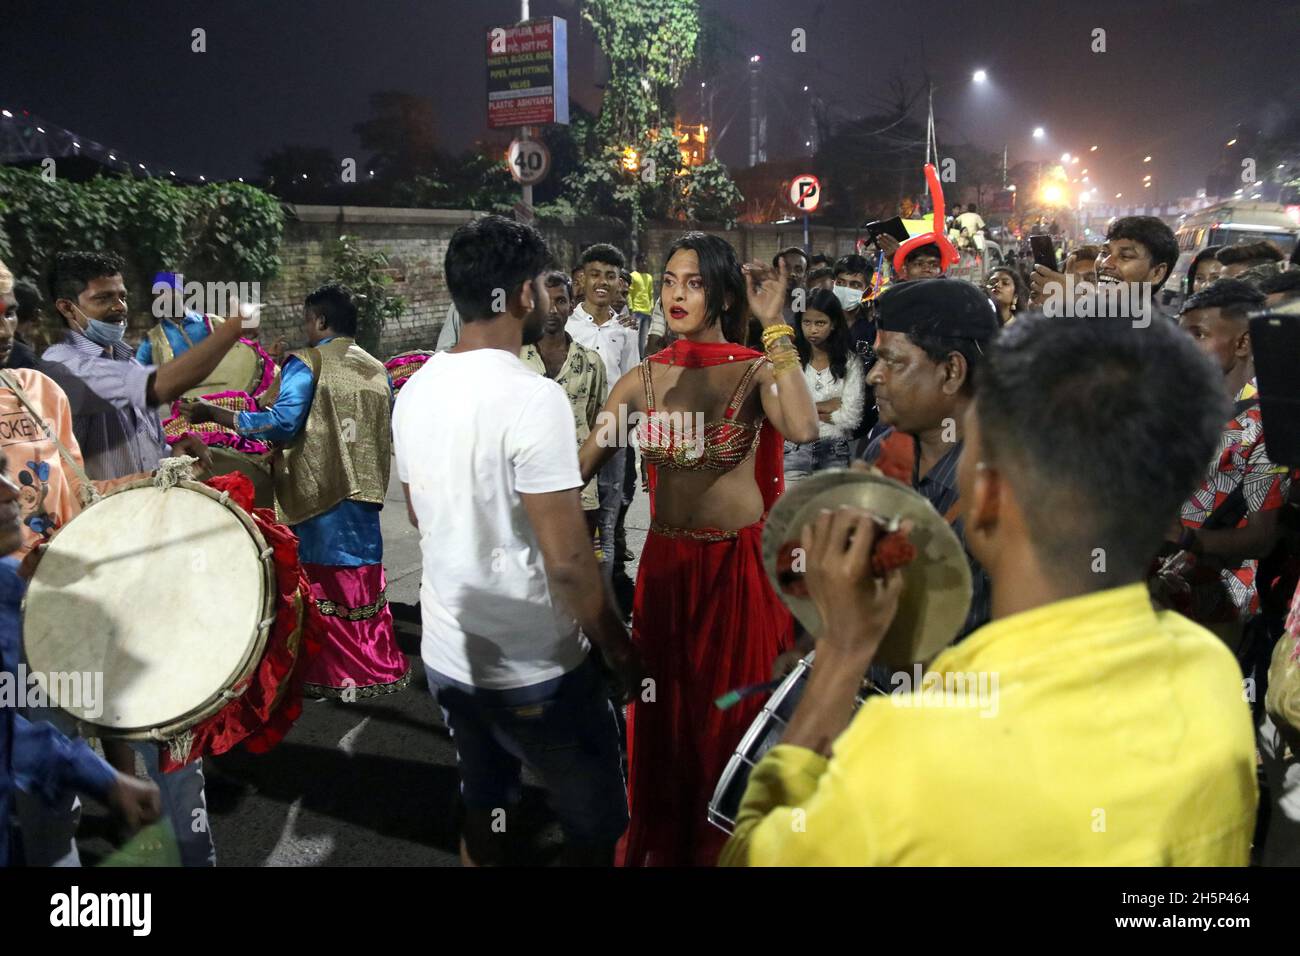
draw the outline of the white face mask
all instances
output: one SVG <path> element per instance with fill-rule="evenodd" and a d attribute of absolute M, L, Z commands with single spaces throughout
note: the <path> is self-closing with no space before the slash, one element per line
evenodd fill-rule
<path fill-rule="evenodd" d="M 831 287 L 833 292 L 839 301 L 842 307 L 845 311 L 849 311 L 859 307 L 865 293 L 861 290 L 857 290 L 846 286 L 836 286 Z"/>

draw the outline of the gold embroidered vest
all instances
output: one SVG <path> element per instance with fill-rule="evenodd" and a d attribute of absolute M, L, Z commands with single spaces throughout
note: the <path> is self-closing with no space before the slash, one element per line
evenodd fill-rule
<path fill-rule="evenodd" d="M 310 367 L 316 389 L 305 426 L 292 443 L 277 452 L 273 463 L 277 517 L 283 523 L 294 525 L 321 514 L 345 499 L 380 504 L 385 500 L 390 471 L 391 433 L 391 400 L 386 368 L 348 337 L 339 336 L 324 344 L 290 352 Z"/>

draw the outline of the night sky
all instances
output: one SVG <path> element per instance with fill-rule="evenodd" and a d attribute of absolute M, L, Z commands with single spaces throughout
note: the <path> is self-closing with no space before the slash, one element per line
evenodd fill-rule
<path fill-rule="evenodd" d="M 875 113 L 892 77 L 931 71 L 940 143 L 967 140 L 994 151 L 1008 145 L 1012 163 L 1102 147 L 1084 160 L 1101 189 L 1136 196 L 1143 172 L 1155 172 L 1162 199 L 1194 193 L 1238 122 L 1262 128 L 1300 107 L 1300 3 L 1266 0 L 1099 0 L 1089 3 L 1024 0 L 869 2 L 862 0 L 703 0 L 729 20 L 735 41 L 734 65 L 708 80 L 717 86 L 713 128 L 729 124 L 718 153 L 726 162 L 742 166 L 746 158 L 748 56 L 756 52 L 765 58 L 770 159 L 800 156 L 805 134 L 805 83 L 827 101 L 835 118 Z M 214 179 L 257 175 L 258 158 L 284 145 L 326 146 L 340 157 L 359 154 L 352 126 L 369 116 L 368 95 L 386 88 L 434 97 L 439 141 L 450 150 L 464 149 L 486 134 L 484 32 L 518 18 L 518 0 L 227 0 L 217 3 L 6 0 L 0 24 L 4 62 L 0 107 L 25 109 L 151 166 Z M 563 15 L 569 22 L 572 96 L 591 110 L 599 106 L 593 36 L 578 17 L 576 0 L 533 0 L 532 16 Z M 700 118 L 699 75 L 690 75 L 677 102 L 685 120 Z M 808 52 L 790 52 L 792 28 L 807 30 Z M 207 53 L 192 54 L 190 30 L 207 30 Z M 1108 52 L 1091 52 L 1091 30 L 1106 29 Z M 989 84 L 976 88 L 969 78 L 976 67 L 988 70 Z M 1049 131 L 1042 144 L 1029 138 L 1036 124 Z"/>

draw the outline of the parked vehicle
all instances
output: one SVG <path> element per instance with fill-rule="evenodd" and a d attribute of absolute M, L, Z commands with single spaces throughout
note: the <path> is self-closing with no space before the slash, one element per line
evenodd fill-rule
<path fill-rule="evenodd" d="M 1187 271 L 1196 254 L 1208 246 L 1267 240 L 1276 244 L 1288 256 L 1300 236 L 1300 221 L 1282 205 L 1274 203 L 1228 200 L 1187 215 L 1175 232 L 1180 251 L 1180 256 L 1169 278 L 1157 295 L 1157 303 L 1168 310 L 1176 310 L 1185 296 Z"/>

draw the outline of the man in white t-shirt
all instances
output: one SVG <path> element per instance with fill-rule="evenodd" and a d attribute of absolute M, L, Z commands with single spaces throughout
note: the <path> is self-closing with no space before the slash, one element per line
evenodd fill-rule
<path fill-rule="evenodd" d="M 539 339 L 550 301 L 542 278 L 550 257 L 543 239 L 532 227 L 491 215 L 462 226 L 452 237 L 445 260 L 447 282 L 463 323 L 458 346 L 435 355 L 403 386 L 392 417 L 396 460 L 412 523 L 420 530 L 423 565 L 421 585 L 422 655 L 432 688 L 455 741 L 466 811 L 460 854 L 467 866 L 502 862 L 508 814 L 519 801 L 521 763 L 540 776 L 566 837 L 566 862 L 608 865 L 628 819 L 615 716 L 599 666 L 584 636 L 597 646 L 625 691 L 639 688 L 640 666 L 629 637 L 604 589 L 583 518 L 572 412 L 562 387 L 520 363 L 520 348 Z"/>
<path fill-rule="evenodd" d="M 602 243 L 589 246 L 581 255 L 584 300 L 575 308 L 566 325 L 566 331 L 578 344 L 597 352 L 605 363 L 607 387 L 611 390 L 621 377 L 640 363 L 638 333 L 619 322 L 613 306 L 625 260 L 623 254 L 612 245 Z M 615 543 L 626 483 L 628 449 L 622 447 L 602 468 L 597 477 L 600 505 L 598 516 L 602 557 L 601 566 L 606 582 L 613 579 L 616 563 L 621 570 L 623 562 Z"/>
<path fill-rule="evenodd" d="M 959 213 L 956 217 L 956 222 L 962 234 L 968 238 L 978 255 L 982 255 L 985 247 L 984 236 L 985 222 L 978 213 L 976 205 L 972 203 L 967 206 L 967 212 Z"/>

